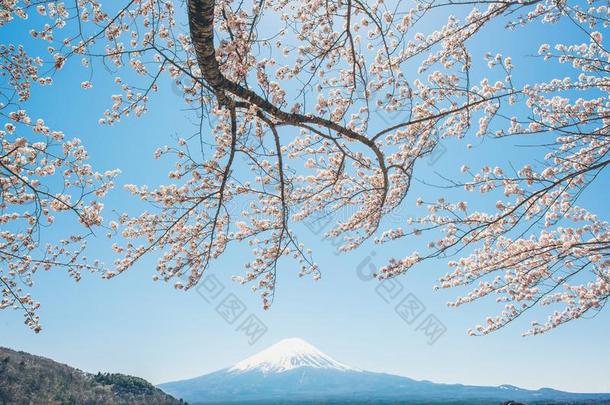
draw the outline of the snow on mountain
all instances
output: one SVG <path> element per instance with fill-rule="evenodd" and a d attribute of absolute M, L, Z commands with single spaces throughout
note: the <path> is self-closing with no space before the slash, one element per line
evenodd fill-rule
<path fill-rule="evenodd" d="M 272 373 L 280 373 L 302 367 L 307 367 L 321 369 L 331 369 L 343 371 L 361 371 L 357 369 L 339 362 L 333 359 L 302 339 L 296 338 L 292 338 L 283 340 L 264 350 L 236 364 L 227 371 L 237 373 L 256 370 L 265 374 Z"/>
<path fill-rule="evenodd" d="M 435 383 L 428 381 L 418 381 L 405 377 L 356 369 L 335 360 L 301 339 L 294 338 L 284 340 L 228 368 L 190 379 L 161 384 L 159 388 L 177 398 L 181 398 L 191 404 L 223 404 L 232 405 L 244 403 L 263 405 L 332 403 L 339 404 L 371 404 L 376 403 L 417 404 L 440 404 L 447 403 L 469 405 L 484 405 L 504 403 L 511 401 L 530 403 L 583 404 L 610 404 L 610 394 L 580 394 L 564 392 L 551 389 L 528 390 L 508 385 L 493 387 Z"/>

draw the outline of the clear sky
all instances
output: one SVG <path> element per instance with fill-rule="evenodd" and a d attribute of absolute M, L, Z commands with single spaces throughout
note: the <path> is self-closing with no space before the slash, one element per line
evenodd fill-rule
<path fill-rule="evenodd" d="M 40 313 L 44 330 L 36 336 L 22 324 L 22 314 L 16 311 L 0 311 L 0 345 L 46 356 L 90 372 L 109 371 L 138 375 L 156 383 L 196 376 L 226 367 L 286 337 L 301 337 L 341 362 L 367 370 L 380 371 L 439 382 L 487 385 L 511 384 L 527 388 L 551 387 L 578 392 L 610 392 L 610 351 L 607 337 L 610 333 L 610 312 L 601 312 L 595 319 L 573 322 L 543 336 L 521 338 L 531 315 L 488 337 L 466 337 L 466 329 L 478 323 L 499 308 L 490 300 L 454 310 L 446 307 L 446 302 L 457 295 L 458 291 L 432 291 L 436 278 L 447 270 L 444 261 L 428 262 L 398 280 L 402 289 L 389 304 L 375 281 L 363 281 L 356 270 L 363 263 L 381 266 L 386 258 L 406 255 L 414 248 L 403 241 L 381 247 L 366 246 L 347 255 L 336 255 L 331 242 L 303 226 L 299 235 L 312 246 L 324 277 L 319 282 L 296 277 L 297 263 L 286 261 L 280 271 L 275 301 L 270 311 L 262 311 L 258 296 L 229 280 L 231 275 L 241 274 L 248 247 L 237 247 L 209 270 L 225 288 L 211 304 L 195 291 L 178 292 L 170 284 L 153 283 L 154 257 L 150 257 L 125 274 L 105 282 L 96 275 L 86 275 L 78 286 L 60 271 L 37 274 L 33 295 L 43 304 Z M 55 77 L 55 86 L 36 90 L 28 109 L 32 116 L 44 116 L 48 125 L 83 139 L 98 170 L 120 168 L 123 172 L 106 202 L 105 218 L 112 218 L 114 210 L 136 212 L 140 207 L 122 188 L 122 183 L 153 184 L 166 183 L 167 163 L 153 160 L 153 151 L 159 146 L 173 143 L 172 137 L 193 134 L 192 116 L 167 82 L 152 100 L 149 113 L 139 119 L 128 119 L 113 127 L 98 127 L 97 120 L 110 103 L 112 75 L 100 67 L 93 69 L 94 88 L 84 93 L 79 84 L 89 76 L 81 67 L 68 66 Z M 474 168 L 488 162 L 528 160 L 523 149 L 506 141 L 486 141 L 467 152 L 465 143 L 447 142 L 447 153 L 421 162 L 415 174 L 426 181 L 438 180 L 434 172 L 457 176 L 460 164 L 469 162 Z M 530 39 L 542 32 L 540 26 L 508 34 L 500 25 L 483 32 L 475 49 L 494 53 L 511 51 L 521 83 L 548 76 L 548 65 L 527 56 L 535 54 L 540 42 Z M 426 306 L 420 318 L 409 325 L 394 311 L 397 302 L 412 293 Z M 602 180 L 581 203 L 603 217 L 610 213 L 607 201 L 608 180 Z M 215 308 L 231 292 L 244 303 L 246 311 L 234 324 L 227 323 Z M 253 345 L 237 326 L 251 313 L 263 321 L 268 331 Z M 434 315 L 447 330 L 432 346 L 417 325 L 428 315 Z M 113 261 L 108 242 L 102 237 L 92 243 L 90 255 Z M 562 26 L 546 28 L 558 42 L 579 34 Z M 416 183 L 411 200 L 391 221 L 403 221 L 415 197 L 427 191 Z M 557 69 L 556 75 L 561 78 L 565 71 Z"/>

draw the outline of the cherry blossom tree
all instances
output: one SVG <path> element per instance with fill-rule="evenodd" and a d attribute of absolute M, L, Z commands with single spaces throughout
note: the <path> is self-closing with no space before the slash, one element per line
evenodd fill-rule
<path fill-rule="evenodd" d="M 117 170 L 103 173 L 95 172 L 87 162 L 88 155 L 78 138 L 67 140 L 62 132 L 50 129 L 42 119 L 33 119 L 19 106 L 29 100 L 32 85 L 52 85 L 52 79 L 40 73 L 41 59 L 28 55 L 22 46 L 0 45 L 0 67 L 3 83 L 0 93 L 0 119 L 4 121 L 0 133 L 0 222 L 2 226 L 0 233 L 0 309 L 14 307 L 23 310 L 26 324 L 37 332 L 42 329 L 35 311 L 39 306 L 28 292 L 37 271 L 63 267 L 76 281 L 80 280 L 81 271 L 99 271 L 103 268 L 97 260 L 89 261 L 84 254 L 86 238 L 102 221 L 101 212 L 103 205 L 99 200 L 112 186 Z M 46 229 L 56 221 L 56 216 L 70 214 L 84 227 L 84 234 L 65 234 L 55 243 L 45 242 Z M 7 23 L 3 5 L 3 13 L 0 25 Z"/>
<path fill-rule="evenodd" d="M 70 3 L 0 0 L 0 26 L 5 28 L 32 15 L 30 36 L 48 44 L 48 55 L 31 55 L 20 45 L 3 45 L 0 68 L 7 86 L 25 102 L 31 87 L 52 83 L 38 72 L 41 65 L 54 72 L 76 59 L 87 70 L 100 63 L 116 73 L 117 89 L 99 123 L 112 126 L 128 115 L 143 116 L 163 77 L 168 75 L 201 123 L 197 134 L 179 139 L 177 145 L 159 147 L 155 157 L 173 159 L 175 166 L 163 186 L 128 185 L 126 190 L 152 207 L 138 216 L 120 215 L 114 249 L 119 258 L 103 276 L 109 279 L 134 266 L 143 255 L 158 254 L 155 279 L 172 282 L 177 289 L 192 289 L 214 262 L 236 243 L 249 243 L 253 254 L 244 275 L 235 278 L 259 291 L 266 309 L 272 302 L 282 258 L 291 256 L 300 264 L 300 275 L 322 276 L 311 250 L 298 240 L 298 223 L 319 215 L 332 216 L 347 209 L 348 219 L 335 221 L 327 236 L 341 241 L 340 251 L 348 253 L 371 239 L 381 244 L 400 239 L 427 237 L 429 250 L 390 260 L 376 275 L 381 279 L 400 275 L 426 259 L 445 258 L 452 270 L 438 281 L 441 288 L 471 286 L 470 291 L 450 304 L 456 306 L 495 294 L 505 309 L 470 332 L 486 334 L 502 327 L 536 305 L 558 306 L 545 323 L 534 323 L 529 333 L 540 333 L 602 307 L 610 294 L 609 225 L 576 203 L 592 182 L 601 178 L 608 161 L 609 55 L 601 32 L 608 26 L 608 5 L 600 1 L 443 1 L 361 0 L 321 1 L 255 0 L 247 3 L 228 0 L 125 0 L 106 8 L 94 0 L 80 0 Z M 520 168 L 486 165 L 479 169 L 461 168 L 467 180 L 447 178 L 448 186 L 498 200 L 493 209 L 470 207 L 469 200 L 416 201 L 428 209 L 428 214 L 405 219 L 401 227 L 388 226 L 382 219 L 408 203 L 417 161 L 433 153 L 444 138 L 466 139 L 475 136 L 483 138 L 518 137 L 539 140 L 540 159 Z M 488 77 L 478 77 L 482 62 L 474 59 L 471 46 L 487 26 L 505 25 L 508 30 L 539 24 L 573 24 L 587 42 L 572 44 L 540 44 L 539 55 L 550 64 L 570 64 L 574 76 L 517 86 L 513 77 L 519 72 L 508 55 L 487 56 Z M 100 203 L 30 192 L 35 196 L 19 204 L 39 204 L 41 212 L 63 200 L 86 227 L 100 224 Z M 81 180 L 68 182 L 84 196 L 105 193 L 115 172 L 102 175 L 92 172 L 74 145 L 60 161 L 86 169 Z M 6 169 L 7 181 L 26 189 L 29 181 Z M 20 268 L 31 262 L 24 254 L 12 260 L 2 250 L 2 258 Z M 30 164 L 46 167 L 43 147 Z M 6 303 L 13 304 L 19 293 L 8 285 Z M 96 84 L 86 80 L 81 85 L 85 91 Z M 33 306 L 28 295 L 19 301 Z M 5 159 L 12 159 L 7 143 Z"/>

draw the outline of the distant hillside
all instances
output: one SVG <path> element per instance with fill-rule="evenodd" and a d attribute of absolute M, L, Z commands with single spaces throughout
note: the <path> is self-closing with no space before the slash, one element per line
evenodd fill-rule
<path fill-rule="evenodd" d="M 0 347 L 0 405 L 61 404 L 96 405 L 100 404 L 109 405 L 119 404 L 140 405 L 163 405 L 186 404 L 155 387 L 145 380 L 141 378 L 119 374 L 90 374 L 46 358 L 37 356 Z"/>

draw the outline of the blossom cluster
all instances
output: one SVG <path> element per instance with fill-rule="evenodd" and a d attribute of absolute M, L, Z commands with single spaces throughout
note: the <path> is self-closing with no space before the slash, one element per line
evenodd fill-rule
<path fill-rule="evenodd" d="M 38 13 L 29 35 L 47 45 L 47 55 L 30 55 L 19 45 L 0 45 L 0 69 L 20 101 L 27 101 L 33 85 L 52 85 L 52 75 L 41 75 L 41 65 L 58 72 L 74 59 L 89 73 L 96 65 L 112 71 L 116 88 L 98 123 L 111 126 L 128 116 L 143 116 L 166 76 L 199 121 L 195 134 L 181 136 L 176 146 L 160 147 L 154 157 L 172 159 L 173 166 L 164 185 L 126 185 L 131 195 L 150 204 L 151 209 L 136 215 L 124 214 L 111 226 L 118 236 L 113 246 L 118 259 L 104 274 L 109 279 L 133 267 L 144 254 L 158 254 L 155 279 L 171 282 L 177 290 L 193 288 L 215 260 L 229 251 L 232 242 L 247 243 L 253 251 L 244 273 L 234 278 L 260 292 L 265 309 L 272 304 L 278 271 L 290 265 L 283 258 L 296 259 L 300 275 L 319 279 L 322 271 L 296 233 L 300 222 L 348 210 L 348 218 L 334 221 L 325 236 L 340 241 L 339 252 L 351 252 L 371 238 L 380 244 L 416 236 L 428 236 L 427 251 L 408 252 L 379 269 L 379 278 L 396 277 L 425 260 L 457 254 L 464 256 L 449 263 L 451 271 L 439 280 L 439 288 L 474 286 L 468 293 L 449 304 L 460 305 L 495 293 L 505 308 L 472 333 L 491 333 L 537 305 L 561 306 L 544 324 L 535 323 L 529 333 L 540 333 L 602 307 L 608 296 L 608 225 L 576 202 L 608 164 L 608 101 L 610 60 L 602 33 L 609 23 L 609 8 L 592 0 L 585 3 L 550 0 L 458 3 L 452 2 L 277 0 L 241 2 L 230 0 L 133 0 L 107 7 L 94 0 L 78 0 L 73 4 L 0 0 L 0 27 Z M 452 181 L 451 186 L 499 201 L 479 208 L 479 197 L 452 202 L 443 197 L 434 202 L 416 201 L 429 211 L 394 228 L 384 225 L 383 219 L 408 202 L 417 162 L 435 152 L 444 138 L 460 140 L 473 136 L 494 139 L 512 137 L 540 140 L 541 159 L 518 169 L 487 163 L 477 172 L 464 165 L 465 181 Z M 516 86 L 518 67 L 510 55 L 488 53 L 483 61 L 475 60 L 470 46 L 492 24 L 504 23 L 509 31 L 530 24 L 576 23 L 587 41 L 573 44 L 536 44 L 541 60 L 570 66 L 575 75 Z M 44 194 L 28 192 L 19 170 L 8 185 L 23 188 L 16 200 L 40 205 L 39 212 L 73 210 L 86 227 L 101 225 L 101 201 L 84 202 L 70 193 Z M 62 164 L 69 162 L 67 186 L 90 188 L 101 198 L 116 173 L 97 174 L 84 163 L 87 155 L 78 143 L 59 141 L 63 146 Z M 6 159 L 38 166 L 32 169 L 37 176 L 51 176 L 58 168 L 46 148 L 19 137 L 6 145 Z M 97 88 L 89 75 L 79 83 L 83 90 Z M 480 75 L 474 63 L 489 67 L 489 75 Z M 7 121 L 6 134 L 15 134 L 15 124 Z"/>

